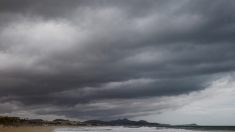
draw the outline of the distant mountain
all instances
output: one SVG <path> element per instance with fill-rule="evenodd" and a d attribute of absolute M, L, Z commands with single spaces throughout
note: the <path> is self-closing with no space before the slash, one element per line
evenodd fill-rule
<path fill-rule="evenodd" d="M 134 121 L 133 121 L 126 119 L 121 119 L 108 121 L 96 120 L 90 120 L 83 122 L 77 121 L 73 121 L 62 119 L 56 119 L 52 121 L 47 121 L 40 119 L 21 119 L 18 117 L 12 117 L 4 116 L 0 116 L 0 126 L 46 126 L 116 126 L 135 127 L 140 127 L 144 126 L 149 127 L 155 127 L 174 128 L 180 129 L 199 130 L 217 130 L 225 131 L 223 130 L 235 131 L 235 126 L 202 126 L 195 124 L 174 125 L 165 124 L 153 123 L 148 122 L 144 120 Z"/>
<path fill-rule="evenodd" d="M 69 120 L 61 119 L 57 119 L 53 120 L 53 122 L 69 122 Z"/>
<path fill-rule="evenodd" d="M 165 126 L 167 125 L 156 123 L 151 123 L 144 120 L 134 121 L 126 119 L 127 118 L 114 120 L 109 121 L 95 120 L 90 120 L 82 122 L 76 121 L 72 121 L 64 119 L 56 119 L 52 121 L 45 121 L 41 119 L 21 119 L 18 117 L 11 117 L 3 116 L 5 117 L 0 116 L 0 125 L 38 125 L 65 125 L 82 126 L 121 126 L 136 127 L 147 126 L 152 127 L 161 126 Z"/>
<path fill-rule="evenodd" d="M 120 125 L 125 126 L 158 126 L 162 124 L 156 123 L 151 123 L 143 120 L 137 121 L 133 121 L 126 119 L 119 119 L 117 120 L 106 121 L 96 120 L 89 120 L 84 122 L 84 123 L 92 125 L 103 125 L 118 126 L 122 126 Z"/>

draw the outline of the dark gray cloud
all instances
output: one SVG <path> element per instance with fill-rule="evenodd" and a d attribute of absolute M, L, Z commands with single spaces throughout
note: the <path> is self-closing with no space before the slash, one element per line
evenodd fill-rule
<path fill-rule="evenodd" d="M 85 1 L 70 0 L 66 1 L 50 0 L 23 0 L 19 1 L 7 0 L 0 0 L 0 102 L 5 104 L 4 107 L 9 107 L 0 110 L 2 114 L 10 108 L 13 112 L 16 108 L 40 114 L 51 114 L 64 115 L 68 117 L 89 118 L 101 118 L 129 117 L 148 114 L 155 111 L 180 107 L 183 103 L 177 102 L 173 105 L 170 101 L 162 106 L 148 104 L 145 100 L 157 99 L 167 97 L 174 97 L 207 88 L 216 75 L 235 71 L 234 52 L 235 18 L 233 14 L 235 3 L 231 0 L 217 0 L 213 1 L 205 0 L 192 1 L 188 0 L 172 1 L 168 0 L 128 1 Z M 142 103 L 138 105 L 125 107 L 131 103 L 135 104 L 137 100 Z M 42 111 L 48 107 L 52 107 L 57 109 Z M 136 110 L 138 106 L 147 108 Z M 98 102 L 100 105 L 89 106 Z M 115 103 L 122 100 L 121 105 Z M 110 108 L 112 103 L 117 105 Z M 104 105 L 104 109 L 98 109 Z M 36 107 L 39 111 L 34 111 Z"/>

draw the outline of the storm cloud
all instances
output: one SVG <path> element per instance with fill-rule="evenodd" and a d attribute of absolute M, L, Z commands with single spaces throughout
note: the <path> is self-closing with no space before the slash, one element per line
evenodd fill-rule
<path fill-rule="evenodd" d="M 174 109 L 186 105 L 189 101 L 174 101 L 175 98 L 206 89 L 212 81 L 225 74 L 234 72 L 235 68 L 235 38 L 235 15 L 235 2 L 231 0 L 195 0 L 146 0 L 113 1 L 103 0 L 98 1 L 86 0 L 19 0 L 0 0 L 0 100 L 1 104 L 0 113 L 4 114 L 19 111 L 26 111 L 27 115 L 34 114 L 44 115 L 51 114 L 70 118 L 87 119 L 110 119 L 122 117 L 136 117 L 164 111 L 166 109 Z"/>

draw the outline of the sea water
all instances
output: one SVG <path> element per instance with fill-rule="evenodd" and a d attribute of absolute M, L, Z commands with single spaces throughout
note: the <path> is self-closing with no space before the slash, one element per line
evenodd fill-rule
<path fill-rule="evenodd" d="M 56 132 L 227 132 L 229 131 L 216 130 L 204 131 L 206 130 L 201 131 L 197 130 L 190 130 L 180 129 L 166 128 L 150 127 L 141 127 L 137 128 L 121 127 L 81 127 L 77 128 L 58 128 L 53 131 Z"/>

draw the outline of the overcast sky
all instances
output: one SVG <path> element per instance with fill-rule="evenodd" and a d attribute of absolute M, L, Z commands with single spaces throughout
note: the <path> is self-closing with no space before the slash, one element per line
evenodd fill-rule
<path fill-rule="evenodd" d="M 154 122 L 178 124 L 193 123 L 208 125 L 235 125 L 235 14 L 235 0 L 229 0 L 112 0 L 0 0 L 0 115 L 7 115 L 34 118 L 41 118 L 51 120 L 57 118 L 65 118 L 81 120 L 97 119 L 108 120 L 122 118 L 127 118 L 136 120 L 143 119 Z"/>

